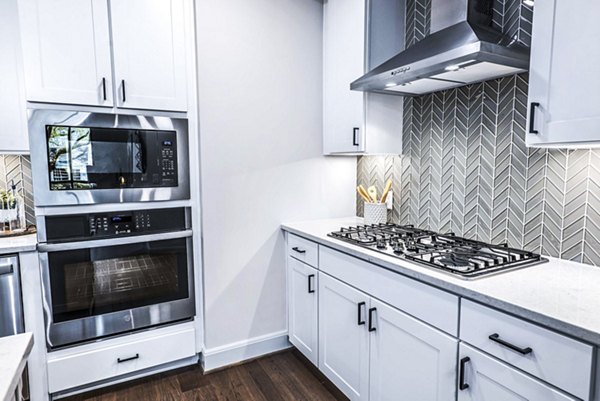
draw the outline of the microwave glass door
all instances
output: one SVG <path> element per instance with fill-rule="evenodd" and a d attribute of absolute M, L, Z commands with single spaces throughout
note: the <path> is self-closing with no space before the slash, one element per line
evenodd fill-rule
<path fill-rule="evenodd" d="M 52 191 L 163 187 L 177 185 L 176 162 L 176 132 L 172 131 L 78 127 L 49 125 L 46 129 L 49 182 Z"/>
<path fill-rule="evenodd" d="M 58 323 L 101 315 L 189 298 L 188 242 L 183 238 L 104 247 L 48 252 L 48 267 L 50 283 L 52 317 L 53 323 Z"/>

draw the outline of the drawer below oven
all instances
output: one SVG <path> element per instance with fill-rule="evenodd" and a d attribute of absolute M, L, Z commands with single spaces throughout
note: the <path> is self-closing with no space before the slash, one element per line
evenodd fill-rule
<path fill-rule="evenodd" d="M 97 382 L 109 379 L 194 356 L 196 352 L 194 326 L 190 323 L 158 329 L 109 340 L 54 352 L 48 354 L 48 377 L 50 393 L 56 393 Z"/>

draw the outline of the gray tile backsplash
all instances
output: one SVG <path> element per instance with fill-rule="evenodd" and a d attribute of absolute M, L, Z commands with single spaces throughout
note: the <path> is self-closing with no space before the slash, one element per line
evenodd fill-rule
<path fill-rule="evenodd" d="M 30 157 L 21 155 L 4 155 L 0 154 L 0 189 L 10 189 L 12 183 L 16 184 L 18 192 L 23 196 L 25 205 L 26 219 L 28 224 L 35 224 L 35 216 L 34 212 L 32 178 Z"/>
<path fill-rule="evenodd" d="M 443 232 L 451 231 L 459 235 L 495 243 L 507 242 L 510 246 L 527 249 L 548 255 L 600 266 L 600 149 L 589 150 L 537 149 L 525 147 L 528 75 L 521 74 L 415 98 L 406 98 L 404 106 L 403 154 L 390 156 L 363 156 L 358 159 L 358 183 L 366 186 L 374 184 L 381 188 L 388 177 L 394 180 L 394 207 L 389 216 L 390 221 L 417 226 Z M 525 44 L 530 44 L 531 9 L 516 1 L 497 2 L 494 19 Z M 407 43 L 413 43 L 428 33 L 428 0 L 408 0 L 407 16 L 415 21 L 407 24 Z M 362 203 L 359 199 L 357 213 L 362 216 Z"/>

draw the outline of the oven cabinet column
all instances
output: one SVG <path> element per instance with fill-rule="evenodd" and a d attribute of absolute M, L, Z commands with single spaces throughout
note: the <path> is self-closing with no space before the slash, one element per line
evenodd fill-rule
<path fill-rule="evenodd" d="M 289 256 L 287 263 L 288 268 L 289 336 L 290 342 L 311 361 L 314 365 L 318 365 L 318 294 L 317 290 L 318 286 L 318 275 L 317 270 Z"/>
<path fill-rule="evenodd" d="M 459 380 L 458 401 L 496 401 L 500 400 L 513 401 L 531 400 L 572 401 L 577 400 L 517 370 L 461 342 L 459 357 Z"/>
<path fill-rule="evenodd" d="M 456 392 L 456 366 L 457 340 L 428 325 L 357 290 L 325 274 L 320 274 L 319 282 L 319 369 L 352 400 L 369 400 L 374 401 L 397 400 L 426 401 L 454 401 Z"/>
<path fill-rule="evenodd" d="M 50 0 L 18 0 L 26 83 L 26 96 L 29 101 L 38 102 L 173 111 L 187 111 L 187 57 L 186 50 L 192 38 L 192 0 L 169 0 L 149 2 L 144 0 L 125 0 L 113 1 L 109 4 L 108 0 L 65 0 L 58 2 Z"/>

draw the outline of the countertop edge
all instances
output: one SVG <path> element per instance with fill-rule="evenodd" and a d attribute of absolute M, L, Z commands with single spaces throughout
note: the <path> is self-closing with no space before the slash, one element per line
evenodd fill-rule
<path fill-rule="evenodd" d="M 12 378 L 8 386 L 4 389 L 0 389 L 0 400 L 4 401 L 8 401 L 12 400 L 13 395 L 16 388 L 21 378 L 21 374 L 25 368 L 29 356 L 33 348 L 34 342 L 32 333 L 23 333 L 16 336 L 28 336 L 27 344 L 23 352 L 21 359 L 18 364 L 14 369 L 11 369 L 12 373 Z"/>
<path fill-rule="evenodd" d="M 342 242 L 330 240 L 285 224 L 281 224 L 282 230 L 307 238 L 322 245 L 379 266 L 440 289 L 499 310 L 573 338 L 587 342 L 593 345 L 600 346 L 600 333 L 589 330 L 531 310 L 460 286 L 436 277 L 430 276 L 408 268 L 384 260 L 352 248 Z"/>
<path fill-rule="evenodd" d="M 14 254 L 18 253 L 31 252 L 37 251 L 37 233 L 20 236 L 0 238 L 0 255 Z"/>

